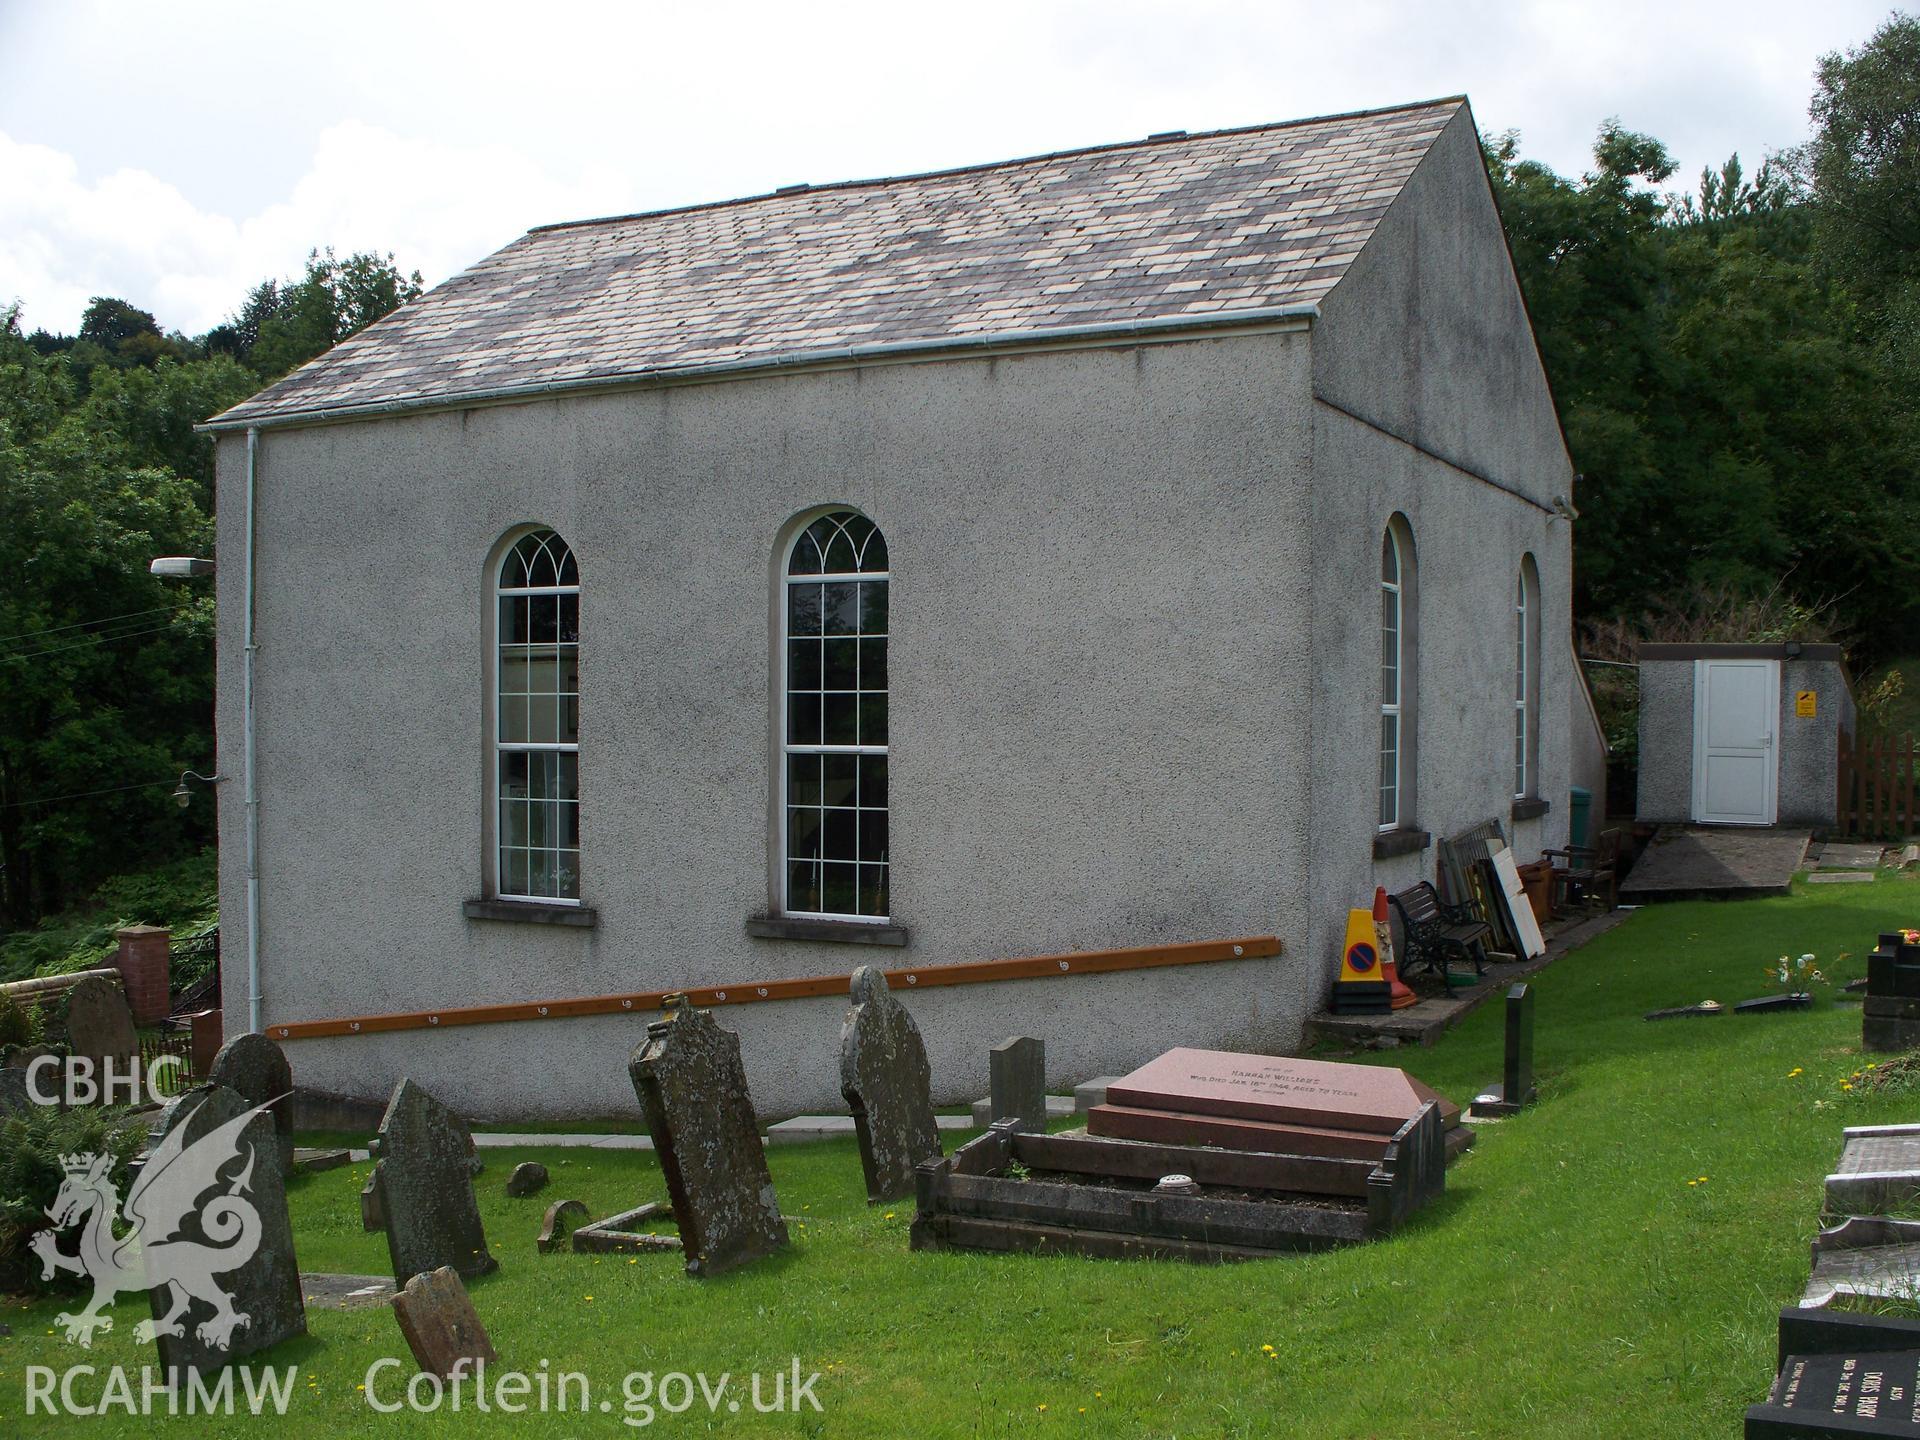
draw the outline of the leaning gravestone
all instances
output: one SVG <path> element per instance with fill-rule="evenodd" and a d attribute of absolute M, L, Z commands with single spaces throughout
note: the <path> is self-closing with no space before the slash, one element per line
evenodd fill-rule
<path fill-rule="evenodd" d="M 422 1372 L 449 1379 L 463 1372 L 472 1376 L 476 1367 L 497 1361 L 497 1355 L 456 1270 L 444 1266 L 412 1278 L 391 1300 L 401 1332 Z"/>
<path fill-rule="evenodd" d="M 208 1079 L 237 1093 L 252 1106 L 269 1104 L 276 1131 L 276 1156 L 282 1176 L 292 1175 L 294 1162 L 294 1137 L 291 1093 L 293 1088 L 290 1064 L 280 1047 L 262 1034 L 251 1032 L 236 1036 L 221 1047 L 208 1071 Z"/>
<path fill-rule="evenodd" d="M 672 996 L 664 1003 L 665 1018 L 649 1024 L 647 1039 L 634 1051 L 628 1067 L 666 1180 L 689 1276 L 714 1275 L 773 1253 L 788 1243 L 759 1133 L 736 1035 L 719 1027 L 709 1012 L 693 1009 L 684 996 Z"/>
<path fill-rule="evenodd" d="M 1044 1042 L 1030 1037 L 1012 1037 L 993 1047 L 990 1053 L 990 1117 L 993 1122 L 1009 1119 L 1019 1119 L 1023 1130 L 1045 1133 L 1047 1118 Z"/>
<path fill-rule="evenodd" d="M 939 1158 L 941 1147 L 930 1096 L 930 1070 L 922 1039 L 913 1018 L 891 995 L 883 972 L 864 965 L 853 972 L 850 988 L 854 1003 L 843 1023 L 841 1035 L 841 1090 L 854 1118 L 870 1204 L 899 1199 L 914 1192 L 916 1167 L 925 1160 Z"/>
<path fill-rule="evenodd" d="M 468 1280 L 493 1272 L 498 1263 L 489 1252 L 472 1185 L 470 1132 L 459 1116 L 405 1077 L 395 1089 L 374 1141 L 379 1158 L 374 1174 L 377 1211 L 385 1229 L 396 1286 L 404 1287 L 413 1277 L 448 1265 Z"/>
<path fill-rule="evenodd" d="M 107 1064 L 111 1062 L 114 1077 L 130 1074 L 139 1054 L 139 1041 L 132 1015 L 119 985 L 104 976 L 84 977 L 69 991 L 66 1018 L 69 1049 L 75 1058 L 85 1057 L 92 1062 L 92 1077 L 96 1084 L 104 1084 L 108 1077 Z"/>
<path fill-rule="evenodd" d="M 272 1117 L 226 1087 L 205 1083 L 169 1101 L 149 1134 L 149 1151 L 123 1205 L 125 1216 L 138 1222 L 153 1319 L 136 1328 L 137 1339 L 157 1339 L 161 1368 L 176 1385 L 190 1373 L 204 1373 L 307 1331 L 301 1284 L 282 1175 L 273 1163 L 276 1141 Z"/>

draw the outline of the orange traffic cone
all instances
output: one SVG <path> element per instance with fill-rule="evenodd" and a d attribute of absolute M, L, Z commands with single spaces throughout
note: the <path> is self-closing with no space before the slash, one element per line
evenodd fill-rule
<path fill-rule="evenodd" d="M 1377 946 L 1382 966 L 1382 974 L 1390 983 L 1391 1008 L 1397 1010 L 1416 1004 L 1419 997 L 1399 979 L 1393 950 L 1387 896 L 1384 887 L 1376 887 L 1372 913 L 1377 935 Z"/>

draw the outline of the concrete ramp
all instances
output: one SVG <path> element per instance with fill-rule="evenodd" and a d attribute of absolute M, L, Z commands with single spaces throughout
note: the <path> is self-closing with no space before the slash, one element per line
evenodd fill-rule
<path fill-rule="evenodd" d="M 1620 885 L 1620 901 L 1635 904 L 1672 899 L 1747 898 L 1788 894 L 1792 876 L 1804 862 L 1811 836 L 1809 830 L 1774 827 L 1721 827 L 1668 825 L 1662 826 Z"/>

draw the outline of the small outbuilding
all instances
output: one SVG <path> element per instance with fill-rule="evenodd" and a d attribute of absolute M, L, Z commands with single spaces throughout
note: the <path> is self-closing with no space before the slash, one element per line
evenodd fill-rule
<path fill-rule="evenodd" d="M 1775 644 L 1646 644 L 1640 647 L 1638 818 L 1643 821 L 1762 826 L 1777 824 L 1824 827 L 1836 821 L 1840 734 L 1853 735 L 1857 710 L 1838 644 L 1788 642 Z"/>

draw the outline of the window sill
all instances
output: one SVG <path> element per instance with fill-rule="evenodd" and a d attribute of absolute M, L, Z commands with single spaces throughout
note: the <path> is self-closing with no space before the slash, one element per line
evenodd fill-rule
<path fill-rule="evenodd" d="M 1423 829 L 1404 827 L 1399 829 L 1376 833 L 1373 843 L 1372 858 L 1379 860 L 1423 851 L 1431 845 L 1432 836 Z"/>
<path fill-rule="evenodd" d="M 760 939 L 818 941 L 897 947 L 908 944 L 909 932 L 905 927 L 888 923 L 851 922 L 782 916 L 752 916 L 745 921 L 747 935 Z"/>
<path fill-rule="evenodd" d="M 1511 819 L 1516 822 L 1537 818 L 1548 813 L 1551 808 L 1551 802 L 1547 799 L 1534 796 L 1513 799 L 1511 810 Z"/>
<path fill-rule="evenodd" d="M 597 910 L 585 906 L 502 900 L 487 898 L 475 898 L 463 901 L 462 911 L 467 919 L 502 921 L 579 928 L 595 928 L 597 924 Z"/>

